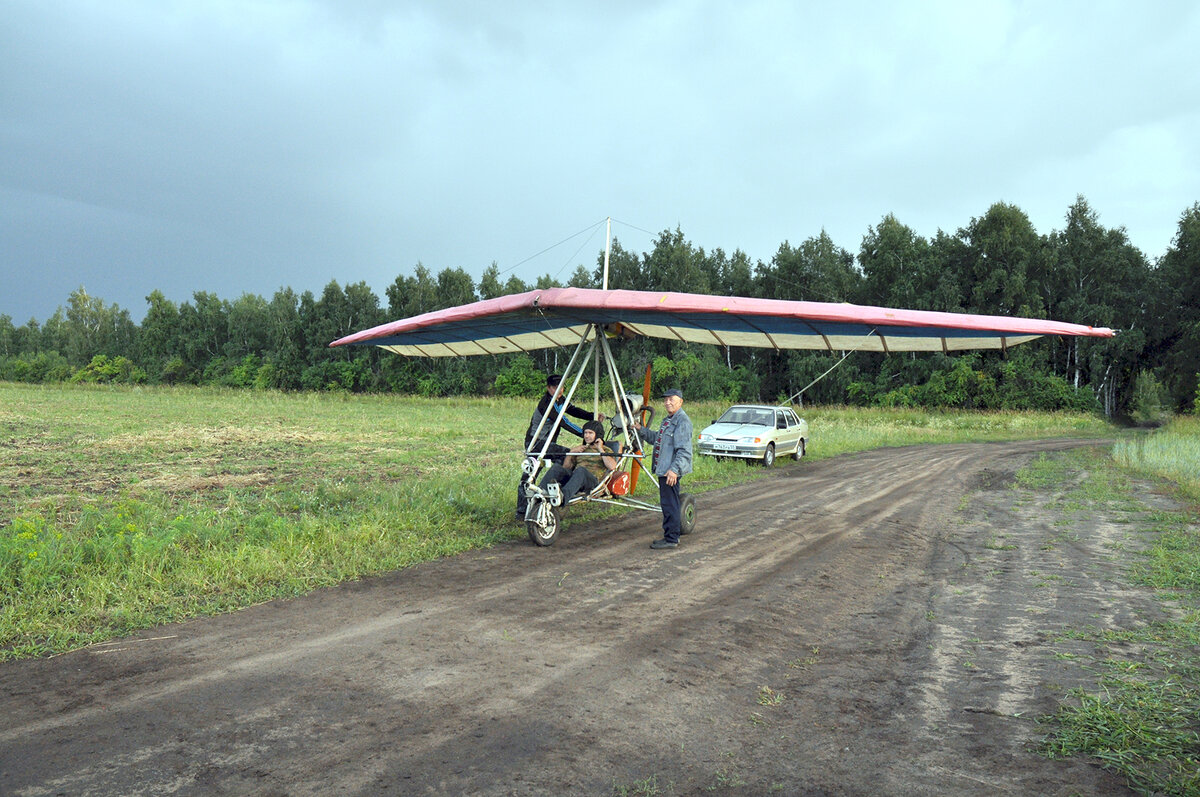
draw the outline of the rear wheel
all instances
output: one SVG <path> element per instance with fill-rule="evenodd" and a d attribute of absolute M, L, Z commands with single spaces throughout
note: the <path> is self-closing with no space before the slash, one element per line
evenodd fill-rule
<path fill-rule="evenodd" d="M 693 531 L 695 523 L 695 498 L 690 494 L 685 493 L 680 495 L 680 534 L 683 535 L 689 534 Z"/>
<path fill-rule="evenodd" d="M 806 442 L 802 437 L 798 443 L 794 456 L 797 461 L 802 459 L 805 455 L 806 451 Z"/>
<path fill-rule="evenodd" d="M 539 517 L 544 517 L 546 521 L 544 525 L 534 520 L 527 520 L 526 524 L 529 537 L 534 544 L 541 547 L 550 546 L 556 541 L 563 525 L 563 508 L 545 506 L 546 512 L 539 511 Z"/>
<path fill-rule="evenodd" d="M 762 460 L 762 466 L 769 468 L 773 466 L 775 461 L 775 447 L 773 443 L 767 445 L 768 446 Z"/>

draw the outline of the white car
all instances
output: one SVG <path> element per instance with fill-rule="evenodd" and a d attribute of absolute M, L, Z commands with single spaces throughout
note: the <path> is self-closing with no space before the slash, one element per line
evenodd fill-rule
<path fill-rule="evenodd" d="M 699 453 L 710 456 L 743 458 L 750 462 L 757 461 L 767 467 L 773 466 L 777 456 L 791 455 L 798 460 L 804 456 L 809 433 L 807 422 L 797 416 L 789 406 L 779 406 L 739 404 L 731 407 L 718 419 L 700 432 L 697 446 Z"/>

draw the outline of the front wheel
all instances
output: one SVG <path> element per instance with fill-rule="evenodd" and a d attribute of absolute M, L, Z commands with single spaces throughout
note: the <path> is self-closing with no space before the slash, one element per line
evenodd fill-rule
<path fill-rule="evenodd" d="M 685 493 L 680 495 L 680 535 L 690 534 L 693 530 L 695 525 L 695 499 L 691 494 Z"/>
<path fill-rule="evenodd" d="M 540 547 L 550 546 L 556 541 L 563 526 L 563 508 L 545 505 L 539 509 L 538 519 L 544 519 L 544 524 L 534 520 L 527 520 L 526 524 L 529 537 L 534 544 Z"/>
<path fill-rule="evenodd" d="M 773 443 L 767 445 L 768 446 L 762 460 L 762 465 L 767 468 L 772 467 L 775 461 L 775 447 Z"/>

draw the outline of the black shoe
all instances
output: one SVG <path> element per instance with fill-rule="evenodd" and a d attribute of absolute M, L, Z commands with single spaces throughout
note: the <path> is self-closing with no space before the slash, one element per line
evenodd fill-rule
<path fill-rule="evenodd" d="M 670 541 L 665 539 L 656 540 L 650 544 L 650 548 L 655 549 L 672 549 L 677 547 L 679 543 Z"/>

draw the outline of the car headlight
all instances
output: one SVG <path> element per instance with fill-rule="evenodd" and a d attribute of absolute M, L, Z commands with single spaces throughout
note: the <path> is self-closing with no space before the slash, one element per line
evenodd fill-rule
<path fill-rule="evenodd" d="M 745 444 L 751 444 L 759 442 L 759 438 L 753 437 L 742 437 L 738 442 Z"/>
<path fill-rule="evenodd" d="M 709 442 L 713 439 L 712 435 L 703 433 L 699 435 L 699 442 Z"/>

